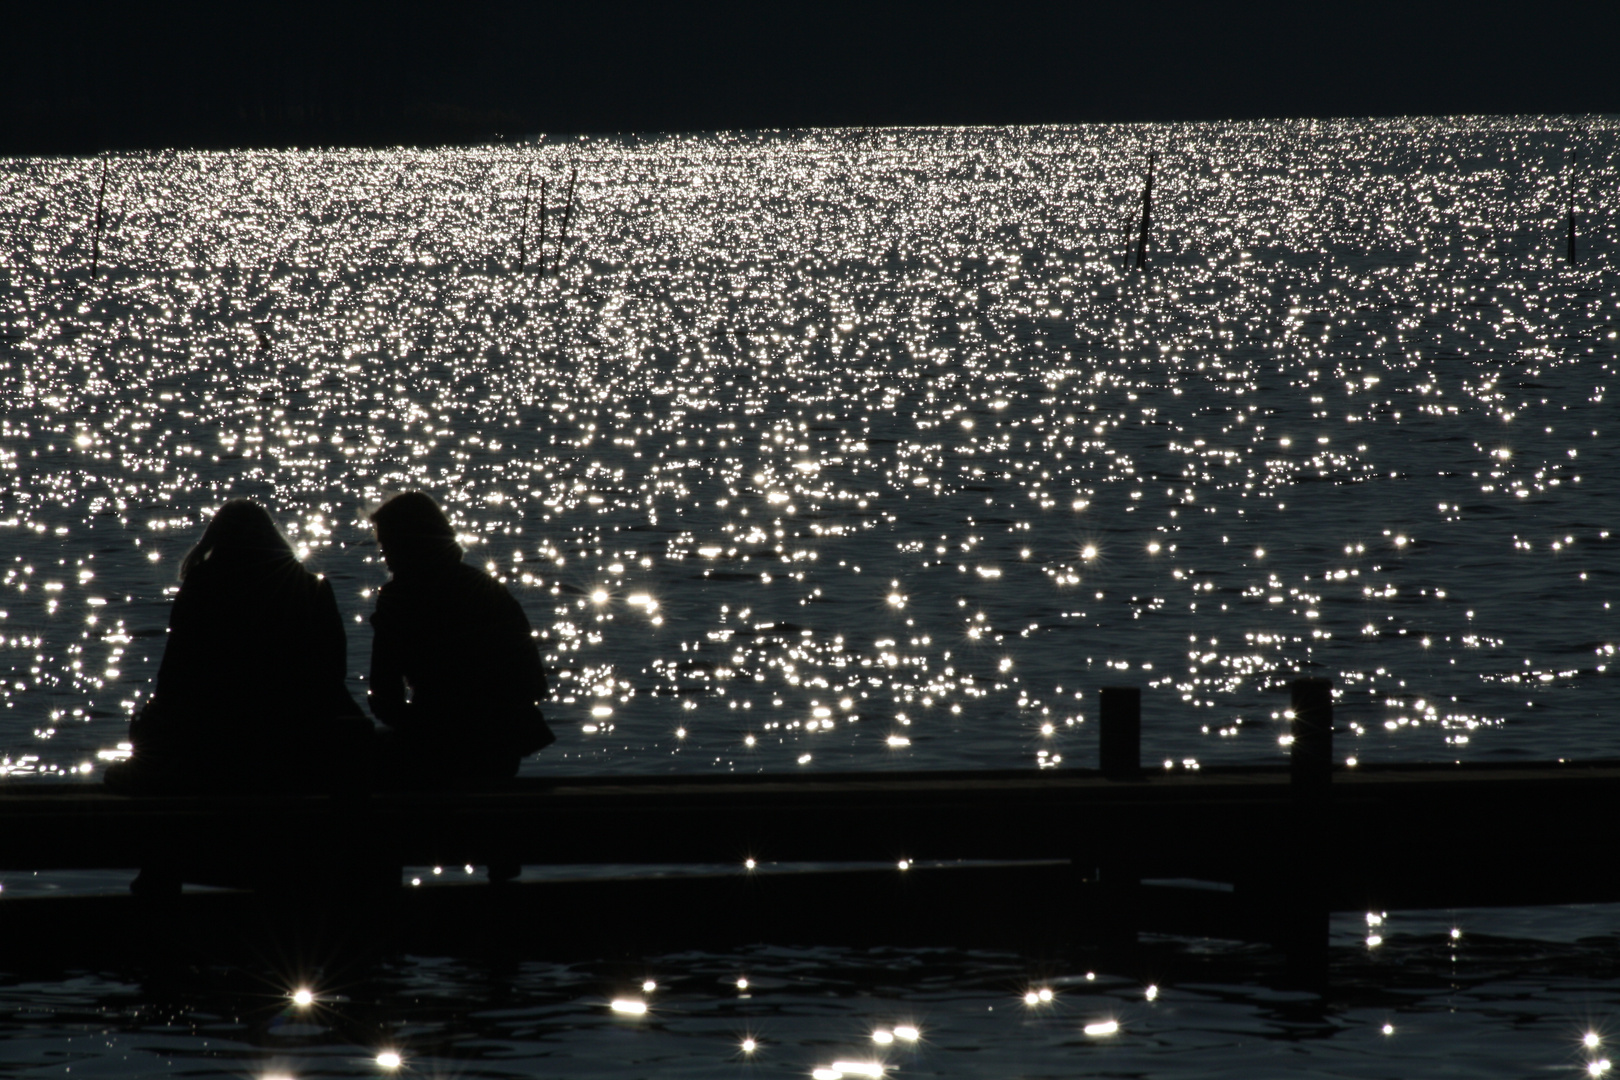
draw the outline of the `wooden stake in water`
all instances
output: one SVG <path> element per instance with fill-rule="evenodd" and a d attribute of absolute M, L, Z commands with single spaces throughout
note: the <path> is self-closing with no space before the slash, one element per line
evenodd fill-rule
<path fill-rule="evenodd" d="M 1570 161 L 1568 189 L 1567 231 L 1566 254 L 1567 261 L 1573 266 L 1577 260 L 1576 228 L 1575 215 L 1575 179 L 1578 151 L 1571 148 Z"/>
<path fill-rule="evenodd" d="M 1156 155 L 1150 154 L 1147 174 L 1143 197 L 1142 210 L 1136 264 L 1136 269 L 1145 270 L 1151 222 L 1153 176 Z"/>
<path fill-rule="evenodd" d="M 543 175 L 540 187 L 540 200 L 538 230 L 538 258 L 537 273 L 541 275 L 545 274 L 545 245 L 547 226 L 547 181 Z"/>
<path fill-rule="evenodd" d="M 104 199 L 108 173 L 108 162 L 105 156 L 102 160 L 102 166 L 95 210 L 90 276 L 93 281 L 98 277 L 100 242 L 104 224 Z"/>
<path fill-rule="evenodd" d="M 558 247 L 560 264 L 562 256 L 562 250 L 567 241 L 568 230 L 572 212 L 575 184 L 577 176 L 577 166 L 571 169 L 565 203 L 565 208 L 559 233 Z"/>
<path fill-rule="evenodd" d="M 526 237 L 532 175 L 531 167 L 526 167 L 524 193 L 522 208 L 517 266 L 521 271 L 526 265 Z"/>

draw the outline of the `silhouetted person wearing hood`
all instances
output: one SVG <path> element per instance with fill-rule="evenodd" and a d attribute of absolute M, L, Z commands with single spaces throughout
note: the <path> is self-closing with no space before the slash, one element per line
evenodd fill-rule
<path fill-rule="evenodd" d="M 370 515 L 391 578 L 379 591 L 375 613 L 370 692 L 371 712 L 392 731 L 384 738 L 383 767 L 385 782 L 406 786 L 455 786 L 500 781 L 515 776 L 521 760 L 555 740 L 537 704 L 548 695 L 548 685 L 528 618 L 505 587 L 485 572 L 463 562 L 449 521 L 429 495 L 410 491 L 390 499 Z"/>
<path fill-rule="evenodd" d="M 266 510 L 249 500 L 232 500 L 219 510 L 180 567 L 181 584 L 170 613 L 168 634 L 152 697 L 131 722 L 132 761 L 108 769 L 108 785 L 127 792 L 282 790 L 326 790 L 363 785 L 373 729 L 345 689 L 347 642 L 330 582 L 304 569 Z"/>

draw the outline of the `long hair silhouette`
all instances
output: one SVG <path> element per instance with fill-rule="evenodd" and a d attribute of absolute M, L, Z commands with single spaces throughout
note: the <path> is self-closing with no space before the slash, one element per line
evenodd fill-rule
<path fill-rule="evenodd" d="M 198 566 L 205 562 L 228 563 L 241 570 L 261 566 L 265 569 L 296 566 L 298 562 L 296 554 L 267 511 L 256 503 L 246 499 L 236 499 L 228 502 L 217 512 L 198 541 L 183 559 L 178 573 L 182 582 Z"/>

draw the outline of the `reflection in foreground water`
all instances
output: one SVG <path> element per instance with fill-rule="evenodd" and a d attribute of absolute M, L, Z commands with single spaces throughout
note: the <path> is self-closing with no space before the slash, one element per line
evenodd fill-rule
<path fill-rule="evenodd" d="M 295 984 L 274 965 L 132 972 L 82 971 L 40 980 L 10 975 L 0 985 L 0 1058 L 21 1075 L 49 1072 L 132 1075 L 178 1072 L 199 1077 L 570 1076 L 756 1075 L 989 1077 L 1086 1074 L 1180 1076 L 1302 1074 L 1406 1075 L 1603 1074 L 1620 1001 L 1615 986 L 1614 907 L 1391 916 L 1377 950 L 1363 944 L 1359 917 L 1335 920 L 1333 992 L 1326 999 L 1268 988 L 1278 962 L 1263 949 L 1209 941 L 1150 939 L 1135 971 L 1111 971 L 1083 958 L 945 949 L 865 950 L 772 946 L 717 953 L 686 952 L 621 962 L 467 961 L 416 955 L 343 976 L 315 971 L 308 984 Z M 1497 936 L 1493 927 L 1546 930 L 1540 938 Z"/>

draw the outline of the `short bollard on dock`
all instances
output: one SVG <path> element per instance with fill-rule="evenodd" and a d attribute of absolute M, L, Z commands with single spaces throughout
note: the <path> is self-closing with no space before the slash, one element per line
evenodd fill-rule
<path fill-rule="evenodd" d="M 1138 687 L 1103 687 L 1100 692 L 1099 721 L 1099 768 L 1105 778 L 1113 780 L 1135 779 L 1140 776 L 1141 692 Z"/>
<path fill-rule="evenodd" d="M 1128 955 L 1135 949 L 1141 901 L 1141 873 L 1139 856 L 1134 839 L 1110 830 L 1099 843 L 1093 872 L 1097 887 L 1097 940 L 1108 954 Z M 1141 690 L 1137 687 L 1102 687 L 1099 697 L 1099 768 L 1104 778 L 1114 782 L 1140 779 Z"/>
<path fill-rule="evenodd" d="M 1325 678 L 1303 678 L 1291 682 L 1292 740 L 1290 751 L 1290 778 L 1296 798 L 1324 797 L 1330 788 L 1332 764 L 1332 681 Z"/>
<path fill-rule="evenodd" d="M 1282 879 L 1280 921 L 1291 981 L 1303 988 L 1318 990 L 1326 987 L 1330 907 L 1328 895 L 1327 837 L 1332 770 L 1332 682 L 1325 678 L 1303 678 L 1291 682 L 1292 741 L 1290 747 L 1290 785 L 1295 806 L 1290 837 L 1291 870 Z"/>

